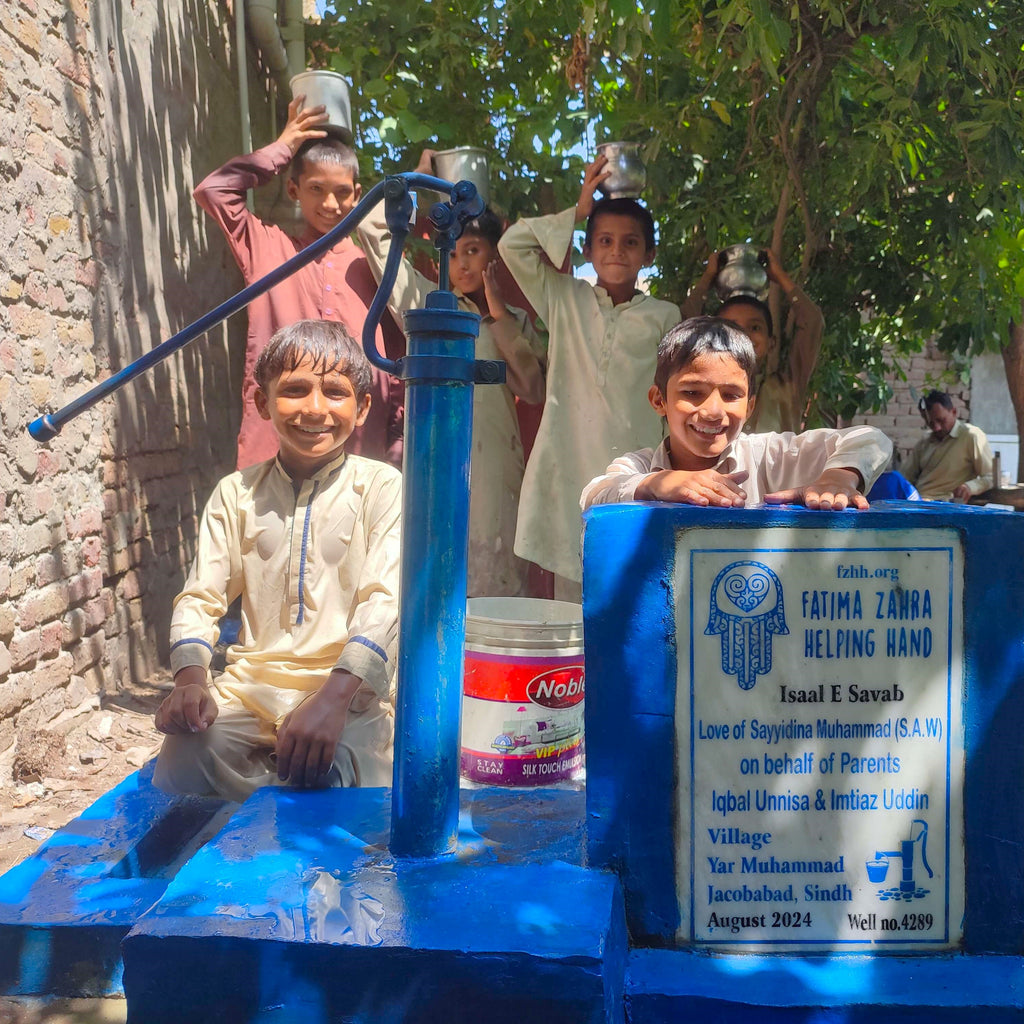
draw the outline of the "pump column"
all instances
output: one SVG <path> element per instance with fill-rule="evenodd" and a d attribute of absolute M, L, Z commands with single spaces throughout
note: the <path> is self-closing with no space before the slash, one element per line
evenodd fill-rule
<path fill-rule="evenodd" d="M 463 653 L 467 583 L 469 492 L 475 342 L 480 318 L 459 310 L 452 292 L 436 291 L 427 296 L 426 308 L 404 313 L 409 353 L 400 363 L 406 384 L 400 622 L 391 840 L 390 849 L 395 856 L 428 857 L 455 852 L 459 805 L 459 727 L 463 681 Z"/>

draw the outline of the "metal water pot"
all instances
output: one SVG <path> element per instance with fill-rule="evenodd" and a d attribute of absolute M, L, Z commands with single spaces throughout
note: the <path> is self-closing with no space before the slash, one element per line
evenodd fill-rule
<path fill-rule="evenodd" d="M 599 187 L 607 198 L 638 198 L 646 184 L 646 168 L 642 157 L 643 143 L 619 142 L 600 143 L 596 148 L 597 155 L 607 157 L 606 169 L 612 169 L 612 174 L 603 180 Z"/>
<path fill-rule="evenodd" d="M 741 243 L 727 247 L 719 252 L 719 268 L 714 282 L 715 290 L 722 301 L 738 295 L 748 295 L 763 301 L 768 295 L 769 283 L 765 266 L 768 258 L 759 249 L 749 244 Z"/>
<path fill-rule="evenodd" d="M 485 204 L 490 202 L 488 155 L 484 149 L 473 147 L 458 147 L 435 153 L 432 161 L 436 176 L 454 183 L 465 179 L 473 183 Z"/>
<path fill-rule="evenodd" d="M 322 70 L 308 70 L 293 77 L 290 81 L 292 96 L 305 95 L 305 107 L 325 106 L 328 122 L 321 127 L 330 134 L 334 135 L 347 145 L 353 145 L 352 117 L 348 82 L 343 76 L 334 72 Z"/>

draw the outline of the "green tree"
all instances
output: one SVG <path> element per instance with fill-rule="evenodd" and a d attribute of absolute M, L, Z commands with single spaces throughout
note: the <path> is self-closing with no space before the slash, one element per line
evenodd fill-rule
<path fill-rule="evenodd" d="M 378 172 L 411 165 L 419 146 L 481 144 L 495 153 L 496 193 L 509 216 L 568 205 L 575 197 L 583 161 L 595 139 L 626 138 L 647 143 L 650 203 L 659 218 L 659 273 L 651 287 L 664 298 L 682 299 L 710 250 L 745 239 L 771 244 L 826 311 L 827 335 L 815 382 L 818 398 L 811 418 L 829 420 L 883 403 L 899 359 L 936 335 L 950 352 L 1005 348 L 1010 391 L 1024 428 L 1022 181 L 1024 177 L 1024 6 L 1016 0 L 858 0 L 598 0 L 582 3 L 513 0 L 505 4 L 368 0 L 325 19 L 314 44 L 319 60 L 350 76 L 361 99 L 362 150 Z"/>

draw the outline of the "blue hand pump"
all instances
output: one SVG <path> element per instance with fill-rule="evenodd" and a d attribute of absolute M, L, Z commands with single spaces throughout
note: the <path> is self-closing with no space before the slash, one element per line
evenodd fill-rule
<path fill-rule="evenodd" d="M 449 258 L 465 222 L 484 210 L 472 182 L 452 183 L 419 173 L 403 173 L 377 184 L 336 228 L 269 273 L 57 412 L 44 414 L 27 425 L 32 438 L 42 442 L 54 438 L 64 424 L 233 314 L 346 237 L 383 197 L 392 241 L 382 278 L 364 323 L 363 346 L 371 364 L 406 381 L 406 398 L 399 642 L 391 852 L 400 857 L 435 857 L 455 852 L 459 804 L 458 761 L 465 622 L 473 384 L 504 383 L 506 366 L 501 361 L 478 361 L 473 358 L 480 317 L 460 309 L 448 282 Z M 440 252 L 438 289 L 427 296 L 425 308 L 404 313 L 408 344 L 406 357 L 393 361 L 378 355 L 375 334 L 395 282 L 414 207 L 409 189 L 418 187 L 450 195 L 450 202 L 434 204 L 430 213 Z"/>

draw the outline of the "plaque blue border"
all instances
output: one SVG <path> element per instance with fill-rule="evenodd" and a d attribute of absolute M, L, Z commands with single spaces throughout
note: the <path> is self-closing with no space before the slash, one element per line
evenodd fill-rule
<path fill-rule="evenodd" d="M 862 953 L 864 948 L 882 949 L 903 945 L 948 947 L 950 931 L 950 814 L 951 792 L 950 767 L 952 754 L 950 722 L 952 715 L 952 665 L 954 561 L 954 550 L 950 545 L 920 546 L 899 545 L 854 547 L 845 545 L 841 547 L 807 547 L 709 548 L 689 549 L 689 624 L 690 782 L 690 821 L 695 821 L 695 799 L 694 795 L 695 755 L 694 716 L 695 706 L 694 624 L 696 620 L 693 582 L 695 556 L 717 554 L 750 556 L 820 553 L 862 554 L 898 552 L 946 553 L 948 598 L 947 604 L 946 697 L 945 739 L 944 924 L 943 936 L 927 940 L 906 938 L 881 939 L 876 937 L 861 939 L 719 939 L 697 938 L 693 910 L 695 903 L 694 872 L 696 831 L 690 828 L 690 917 L 689 940 L 704 946 L 784 948 L 797 947 L 826 947 L 831 955 L 840 955 L 844 952 Z M 854 950 L 836 950 L 835 944 L 859 947 Z"/>

